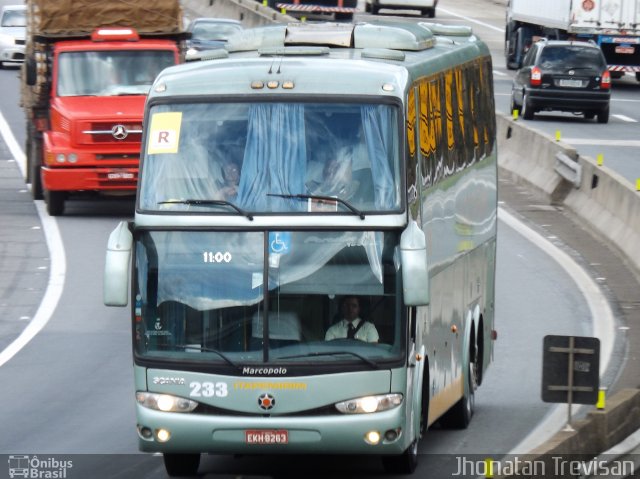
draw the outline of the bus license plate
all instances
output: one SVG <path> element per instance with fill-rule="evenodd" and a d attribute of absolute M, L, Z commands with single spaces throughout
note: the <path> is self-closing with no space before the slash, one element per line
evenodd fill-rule
<path fill-rule="evenodd" d="M 267 445 L 276 444 L 288 444 L 288 430 L 245 430 L 245 439 L 247 444 L 263 444 Z"/>

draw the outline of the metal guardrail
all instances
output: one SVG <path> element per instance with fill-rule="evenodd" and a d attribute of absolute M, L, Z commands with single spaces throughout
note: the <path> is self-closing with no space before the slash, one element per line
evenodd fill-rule
<path fill-rule="evenodd" d="M 576 189 L 580 186 L 582 177 L 582 167 L 579 163 L 562 152 L 557 152 L 555 156 L 556 160 L 555 167 L 556 172 L 565 179 L 573 184 Z"/>

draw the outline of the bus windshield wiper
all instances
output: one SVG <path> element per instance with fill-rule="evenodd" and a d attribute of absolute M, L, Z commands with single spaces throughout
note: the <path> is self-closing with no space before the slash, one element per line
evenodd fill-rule
<path fill-rule="evenodd" d="M 309 357 L 329 356 L 340 355 L 345 354 L 354 356 L 360 359 L 369 365 L 374 369 L 380 369 L 379 365 L 373 361 L 357 353 L 350 351 L 330 351 L 326 352 L 311 352 L 303 354 L 287 356 L 279 357 L 276 359 L 291 359 Z"/>
<path fill-rule="evenodd" d="M 365 219 L 365 215 L 361 211 L 345 200 L 339 197 L 333 196 L 316 195 L 298 194 L 285 194 L 267 193 L 267 196 L 272 196 L 290 199 L 299 199 L 303 200 L 308 199 L 329 201 L 333 202 L 337 201 L 346 207 L 352 212 L 358 216 L 363 220 Z"/>
<path fill-rule="evenodd" d="M 193 199 L 181 199 L 179 200 L 169 200 L 158 202 L 158 204 L 181 204 L 199 206 L 229 206 L 235 210 L 240 214 L 246 217 L 252 221 L 254 216 L 250 213 L 240 208 L 233 203 L 225 200 L 215 200 Z"/>
<path fill-rule="evenodd" d="M 226 355 L 221 352 L 217 350 L 203 347 L 196 345 L 177 344 L 173 347 L 176 349 L 181 349 L 185 351 L 190 350 L 197 350 L 201 352 L 208 352 L 216 354 L 220 357 L 227 363 L 235 368 L 239 368 L 239 366 L 229 359 Z"/>

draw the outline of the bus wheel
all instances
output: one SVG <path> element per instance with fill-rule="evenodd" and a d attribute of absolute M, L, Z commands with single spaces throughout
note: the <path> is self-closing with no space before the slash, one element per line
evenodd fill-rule
<path fill-rule="evenodd" d="M 418 461 L 418 439 L 416 438 L 403 454 L 395 456 L 382 456 L 382 463 L 386 472 L 400 474 L 412 474 L 416 469 Z"/>
<path fill-rule="evenodd" d="M 66 197 L 66 192 L 62 191 L 54 191 L 46 190 L 44 193 L 45 203 L 46 201 L 47 211 L 50 216 L 61 216 L 64 212 L 65 203 Z"/>
<path fill-rule="evenodd" d="M 200 454 L 176 454 L 164 453 L 163 457 L 166 471 L 169 476 L 193 476 L 197 474 L 200 462 Z"/>
<path fill-rule="evenodd" d="M 440 419 L 441 425 L 446 428 L 462 429 L 466 429 L 470 423 L 474 412 L 475 402 L 475 389 L 477 388 L 476 375 L 476 364 L 470 361 L 468 365 L 467 384 L 466 384 L 463 397 Z"/>

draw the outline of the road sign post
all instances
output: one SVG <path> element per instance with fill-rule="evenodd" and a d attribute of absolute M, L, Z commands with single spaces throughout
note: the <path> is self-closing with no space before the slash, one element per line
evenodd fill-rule
<path fill-rule="evenodd" d="M 568 404 L 568 420 L 566 430 L 573 430 L 571 422 L 571 409 L 573 403 L 584 404 L 596 404 L 598 400 L 599 388 L 599 359 L 600 343 L 597 338 L 587 337 L 564 336 L 546 335 L 544 341 L 542 387 L 542 398 L 544 402 L 560 402 Z"/>

